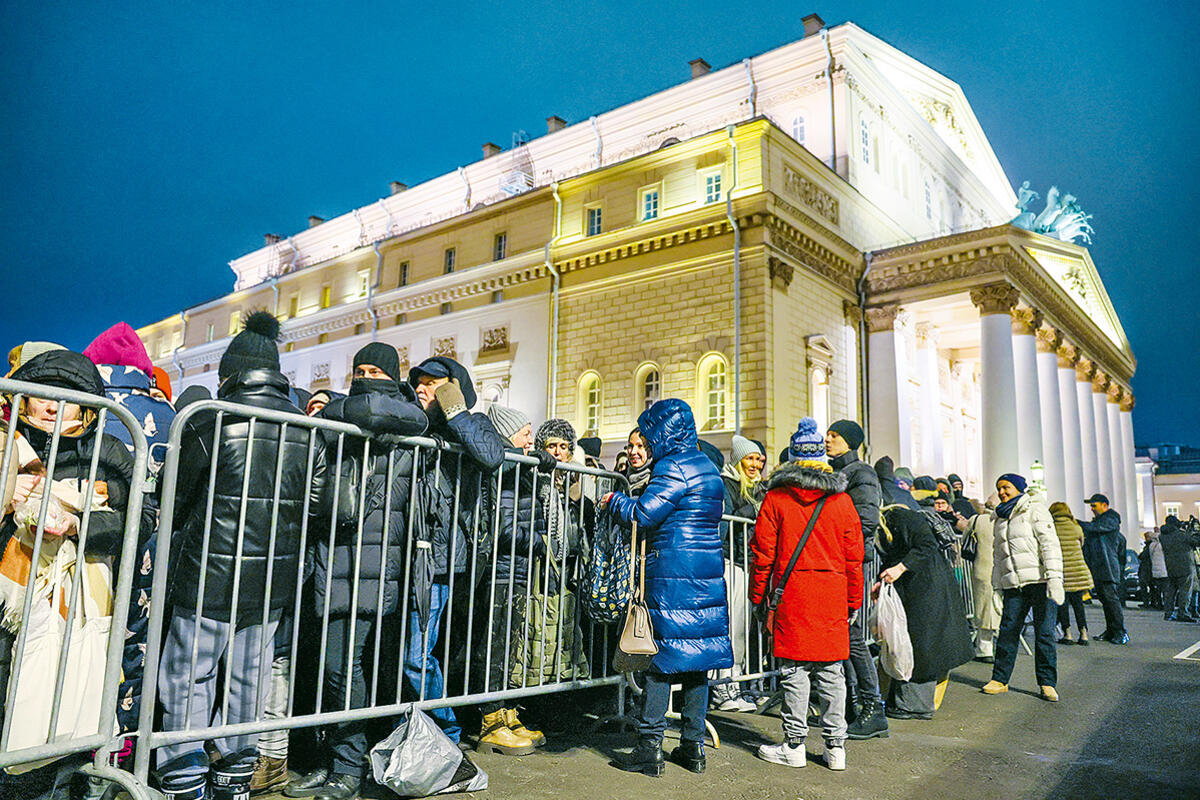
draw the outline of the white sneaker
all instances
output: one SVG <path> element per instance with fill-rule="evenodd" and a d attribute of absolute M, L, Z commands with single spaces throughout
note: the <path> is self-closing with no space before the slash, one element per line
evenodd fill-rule
<path fill-rule="evenodd" d="M 825 759 L 827 767 L 831 770 L 838 771 L 842 771 L 846 769 L 846 752 L 844 747 L 827 747 L 825 753 Z"/>
<path fill-rule="evenodd" d="M 785 742 L 780 744 L 768 745 L 762 745 L 758 748 L 757 755 L 760 759 L 770 762 L 790 767 L 801 768 L 806 766 L 806 750 L 803 742 L 796 744 Z"/>
<path fill-rule="evenodd" d="M 736 697 L 723 702 L 718 706 L 717 710 L 723 712 L 743 712 L 745 713 L 757 711 L 757 706 L 753 703 L 741 697 Z"/>

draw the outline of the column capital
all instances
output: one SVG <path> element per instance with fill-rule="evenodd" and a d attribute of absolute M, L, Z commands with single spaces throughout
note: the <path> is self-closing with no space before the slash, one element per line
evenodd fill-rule
<path fill-rule="evenodd" d="M 1055 353 L 1063 342 L 1062 333 L 1043 321 L 1038 327 L 1035 333 L 1037 350 L 1042 353 Z"/>
<path fill-rule="evenodd" d="M 1011 314 L 1019 299 L 1019 289 L 1006 282 L 976 287 L 970 290 L 970 296 L 972 303 L 977 306 L 981 315 L 1000 314 Z"/>
<path fill-rule="evenodd" d="M 1091 383 L 1096 369 L 1093 363 L 1085 357 L 1079 356 L 1075 364 L 1076 375 L 1077 381 L 1084 383 Z"/>
<path fill-rule="evenodd" d="M 1109 403 L 1117 404 L 1120 402 L 1123 395 L 1126 391 L 1124 387 L 1115 380 L 1111 380 L 1107 388 L 1107 399 Z"/>
<path fill-rule="evenodd" d="M 1099 394 L 1106 394 L 1111 381 L 1110 377 L 1100 369 L 1096 368 L 1091 380 L 1093 392 Z"/>
<path fill-rule="evenodd" d="M 928 322 L 922 322 L 915 325 L 916 344 L 918 348 L 932 348 L 936 349 L 938 333 L 936 326 Z"/>
<path fill-rule="evenodd" d="M 843 313 L 846 324 L 857 327 L 862 322 L 864 317 L 862 308 L 855 303 L 849 300 L 843 300 Z"/>
<path fill-rule="evenodd" d="M 1012 310 L 1012 330 L 1015 335 L 1034 335 L 1042 322 L 1042 315 L 1040 311 L 1026 306 L 1018 306 Z"/>
<path fill-rule="evenodd" d="M 896 318 L 900 311 L 900 306 L 896 304 L 870 308 L 865 310 L 869 333 L 887 332 L 894 329 Z"/>
<path fill-rule="evenodd" d="M 1062 337 L 1060 332 L 1060 342 L 1055 351 L 1058 357 L 1058 364 L 1060 368 L 1074 368 L 1080 358 L 1080 354 L 1076 346 Z"/>
<path fill-rule="evenodd" d="M 1133 410 L 1135 403 L 1135 397 L 1131 390 L 1125 389 L 1119 401 L 1119 407 L 1122 412 L 1130 412 Z"/>

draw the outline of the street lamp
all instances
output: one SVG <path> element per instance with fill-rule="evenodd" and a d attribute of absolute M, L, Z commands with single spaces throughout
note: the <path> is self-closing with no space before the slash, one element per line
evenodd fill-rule
<path fill-rule="evenodd" d="M 1031 482 L 1032 487 L 1036 489 L 1040 492 L 1044 492 L 1045 487 L 1044 480 L 1045 467 L 1039 460 L 1035 460 L 1030 468 Z"/>

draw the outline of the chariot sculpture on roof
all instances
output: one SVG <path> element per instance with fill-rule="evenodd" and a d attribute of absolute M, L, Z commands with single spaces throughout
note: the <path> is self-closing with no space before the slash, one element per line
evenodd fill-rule
<path fill-rule="evenodd" d="M 1092 216 L 1083 212 L 1072 194 L 1062 194 L 1056 186 L 1052 186 L 1047 192 L 1045 209 L 1037 215 L 1027 207 L 1040 196 L 1037 192 L 1031 189 L 1029 181 L 1024 181 L 1018 193 L 1017 207 L 1020 213 L 1012 220 L 1012 225 L 1067 242 L 1075 242 L 1078 238 L 1085 244 L 1091 244 L 1091 234 L 1095 232 L 1089 222 Z"/>

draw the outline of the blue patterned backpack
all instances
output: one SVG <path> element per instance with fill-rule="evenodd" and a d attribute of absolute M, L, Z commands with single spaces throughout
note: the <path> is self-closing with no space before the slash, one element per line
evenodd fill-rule
<path fill-rule="evenodd" d="M 630 600 L 631 552 L 622 529 L 606 508 L 597 515 L 597 522 L 580 594 L 584 612 L 594 622 L 605 624 L 615 623 L 621 619 Z"/>

